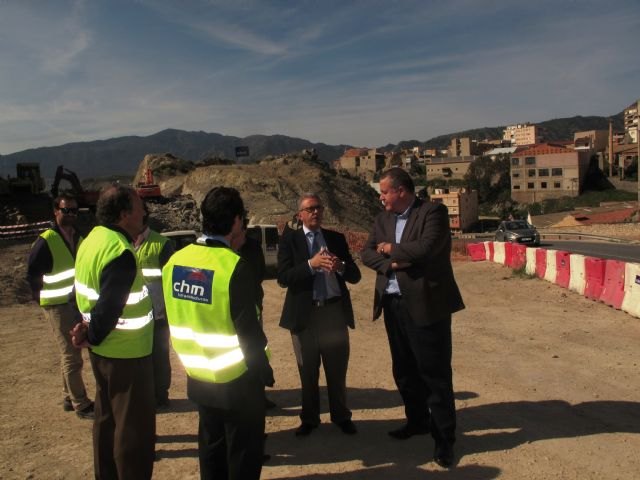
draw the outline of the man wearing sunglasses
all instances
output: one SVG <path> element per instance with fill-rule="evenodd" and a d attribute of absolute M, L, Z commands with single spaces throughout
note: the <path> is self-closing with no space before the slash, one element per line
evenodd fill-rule
<path fill-rule="evenodd" d="M 33 299 L 39 302 L 51 327 L 61 355 L 63 406 L 64 411 L 75 411 L 78 418 L 89 419 L 94 418 L 94 405 L 87 395 L 82 375 L 83 363 L 81 351 L 75 348 L 68 333 L 81 319 L 76 306 L 73 288 L 75 276 L 74 266 L 77 249 L 82 239 L 75 227 L 77 222 L 78 206 L 76 200 L 68 195 L 60 195 L 53 202 L 54 221 L 52 227 L 41 234 L 32 246 L 28 262 L 27 278 L 31 288 Z"/>
<path fill-rule="evenodd" d="M 346 378 L 349 355 L 349 336 L 347 327 L 354 328 L 354 316 L 349 292 L 345 282 L 354 284 L 360 281 L 361 274 L 351 255 L 344 234 L 322 228 L 324 207 L 318 195 L 309 192 L 301 197 L 298 204 L 298 216 L 304 227 L 283 236 L 279 244 L 277 278 L 280 285 L 288 288 L 279 326 L 290 330 L 301 381 L 302 397 L 301 425 L 295 431 L 295 436 L 308 436 L 320 423 L 319 388 L 318 384 L 320 363 L 324 366 L 328 392 L 331 421 L 346 434 L 354 434 L 358 431 L 351 419 L 351 410 L 347 407 L 346 390 Z"/>

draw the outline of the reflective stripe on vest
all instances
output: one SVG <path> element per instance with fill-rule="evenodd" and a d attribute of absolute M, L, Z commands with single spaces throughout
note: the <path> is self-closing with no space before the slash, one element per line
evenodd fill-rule
<path fill-rule="evenodd" d="M 153 230 L 150 230 L 148 236 L 140 246 L 136 250 L 136 254 L 144 277 L 148 280 L 160 280 L 162 273 L 160 267 L 159 258 L 165 245 L 169 240 L 164 236 Z"/>
<path fill-rule="evenodd" d="M 56 230 L 48 229 L 39 236 L 46 242 L 52 257 L 52 270 L 42 276 L 43 285 L 40 294 L 40 306 L 47 306 L 58 305 L 68 303 L 70 294 L 73 292 L 73 288 L 75 272 L 74 264 L 75 260 L 67 245 L 60 234 Z"/>
<path fill-rule="evenodd" d="M 156 278 L 160 278 L 162 273 L 161 269 L 157 268 L 158 269 L 144 268 L 142 270 L 143 277 L 152 279 Z"/>
<path fill-rule="evenodd" d="M 99 345 L 91 347 L 94 353 L 109 358 L 138 358 L 151 354 L 153 338 L 153 315 L 150 297 L 139 266 L 122 313 L 115 327 Z M 91 313 L 100 297 L 100 277 L 105 266 L 128 250 L 135 256 L 133 248 L 122 233 L 100 226 L 93 229 L 78 251 L 76 266 L 76 296 L 78 307 L 85 321 L 92 322 Z"/>
<path fill-rule="evenodd" d="M 224 383 L 237 379 L 246 372 L 247 368 L 231 316 L 229 292 L 230 281 L 240 257 L 229 248 L 215 248 L 199 245 L 189 245 L 174 254 L 162 270 L 163 290 L 171 336 L 172 345 L 190 377 L 210 383 Z"/>

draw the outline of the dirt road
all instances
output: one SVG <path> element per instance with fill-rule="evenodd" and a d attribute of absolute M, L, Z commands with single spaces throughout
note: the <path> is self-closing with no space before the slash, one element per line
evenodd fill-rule
<path fill-rule="evenodd" d="M 418 436 L 404 442 L 391 439 L 386 433 L 403 421 L 402 407 L 391 376 L 389 354 L 382 322 L 370 322 L 373 274 L 363 267 L 363 281 L 352 290 L 358 327 L 351 334 L 352 350 L 348 381 L 350 402 L 359 434 L 347 437 L 329 422 L 324 395 L 323 425 L 309 437 L 300 439 L 293 436 L 299 413 L 298 379 L 289 335 L 277 326 L 284 293 L 273 280 L 266 282 L 265 327 L 272 348 L 276 385 L 268 394 L 279 406 L 267 417 L 267 450 L 274 458 L 262 469 L 264 479 L 494 479 L 636 479 L 640 470 L 640 320 L 541 280 L 513 276 L 510 270 L 492 263 L 460 261 L 454 267 L 468 309 L 454 316 L 454 380 L 459 418 L 458 467 L 448 472 L 432 463 L 432 439 Z M 0 249 L 0 322 L 2 330 L 0 389 L 0 479 L 92 479 L 91 424 L 63 411 L 60 402 L 58 355 L 38 306 L 16 303 L 15 278 L 19 278 L 28 246 L 20 245 Z M 171 411 L 157 415 L 158 439 L 154 479 L 198 479 L 196 435 L 197 415 L 185 395 L 185 376 L 175 356 Z M 92 375 L 87 365 L 85 379 L 93 389 Z"/>

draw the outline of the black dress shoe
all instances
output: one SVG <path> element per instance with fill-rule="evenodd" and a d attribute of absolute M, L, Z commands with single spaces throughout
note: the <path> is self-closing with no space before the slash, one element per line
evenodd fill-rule
<path fill-rule="evenodd" d="M 440 466 L 444 468 L 449 468 L 453 466 L 454 460 L 454 454 L 453 447 L 451 444 L 444 442 L 446 443 L 436 443 L 434 453 L 434 461 Z"/>
<path fill-rule="evenodd" d="M 415 425 L 407 423 L 399 429 L 393 430 L 388 432 L 389 436 L 400 440 L 404 440 L 409 438 L 415 435 L 423 435 L 429 433 L 429 427 L 425 425 Z"/>
<path fill-rule="evenodd" d="M 93 420 L 94 418 L 94 404 L 92 401 L 92 403 L 88 405 L 88 406 L 81 410 L 76 410 L 76 414 L 79 418 Z"/>
<path fill-rule="evenodd" d="M 295 436 L 307 436 L 311 433 L 313 429 L 317 428 L 317 426 L 315 425 L 310 424 L 306 423 L 302 423 L 295 431 Z"/>
<path fill-rule="evenodd" d="M 357 429 L 353 421 L 349 420 L 347 420 L 337 423 L 337 425 L 341 430 L 344 434 L 352 435 L 357 433 Z"/>
<path fill-rule="evenodd" d="M 275 402 L 272 401 L 267 398 L 265 398 L 265 407 L 267 410 L 275 408 L 277 406 Z"/>

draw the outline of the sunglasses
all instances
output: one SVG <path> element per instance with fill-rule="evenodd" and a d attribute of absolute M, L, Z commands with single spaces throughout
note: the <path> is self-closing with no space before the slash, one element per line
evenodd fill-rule
<path fill-rule="evenodd" d="M 323 211 L 325 207 L 321 205 L 313 205 L 305 208 L 303 208 L 299 211 L 304 211 L 308 213 L 318 212 L 322 212 Z"/>
<path fill-rule="evenodd" d="M 61 207 L 57 209 L 64 214 L 66 214 L 77 215 L 79 210 L 78 208 Z"/>

